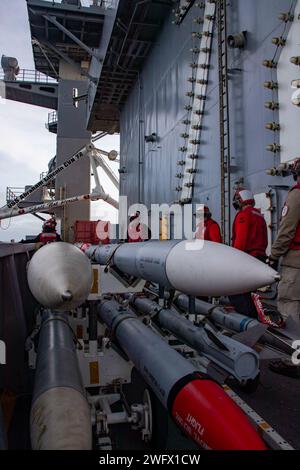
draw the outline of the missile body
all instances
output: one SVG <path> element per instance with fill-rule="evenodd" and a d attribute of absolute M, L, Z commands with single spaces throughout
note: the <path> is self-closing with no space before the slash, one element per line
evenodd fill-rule
<path fill-rule="evenodd" d="M 253 291 L 260 287 L 274 283 L 279 277 L 278 273 L 268 266 L 247 254 L 222 244 L 199 240 L 187 241 L 171 240 L 173 241 L 153 241 L 118 245 L 94 246 L 87 248 L 86 253 L 91 259 L 101 264 L 111 263 L 124 273 L 155 282 L 168 288 L 172 288 L 193 296 L 210 296 L 233 295 Z"/>
<path fill-rule="evenodd" d="M 137 317 L 114 301 L 103 301 L 98 308 L 99 319 L 107 325 L 121 347 L 137 368 L 163 405 L 169 412 L 179 427 L 193 440 L 201 447 L 209 449 L 232 450 L 248 450 L 253 449 L 262 450 L 266 449 L 262 440 L 238 406 L 230 399 L 219 385 L 195 371 L 194 366 L 172 348 L 160 337 L 149 328 L 140 322 Z"/>
<path fill-rule="evenodd" d="M 92 282 L 92 269 L 89 261 L 78 248 L 70 244 L 61 242 L 47 244 L 38 250 L 34 255 L 29 263 L 27 275 L 30 289 L 33 295 L 42 306 L 53 309 L 64 311 L 70 310 L 78 306 L 84 302 L 89 294 Z"/>
<path fill-rule="evenodd" d="M 236 332 L 242 332 L 257 326 L 261 324 L 259 321 L 253 318 L 242 315 L 237 312 L 228 312 L 221 306 L 215 306 L 211 304 L 198 299 L 196 299 L 195 304 L 195 309 L 197 314 L 206 316 L 210 316 L 213 321 L 218 325 L 229 329 Z M 175 303 L 181 308 L 187 311 L 189 308 L 189 300 L 187 296 L 183 295 L 179 295 L 176 299 Z"/>
<path fill-rule="evenodd" d="M 64 313 L 45 311 L 40 333 L 37 358 L 37 364 L 30 420 L 31 442 L 33 450 L 88 450 L 92 448 L 91 419 L 89 406 L 85 398 L 75 348 L 73 334 L 68 322 L 68 317 Z"/>
<path fill-rule="evenodd" d="M 162 309 L 154 302 L 149 299 L 138 297 L 133 297 L 133 305 L 139 311 L 145 314 L 153 314 L 157 309 L 157 320 L 160 325 L 172 333 L 178 338 L 209 359 L 220 366 L 240 381 L 245 380 L 254 379 L 259 373 L 259 356 L 254 350 L 230 338 L 220 334 L 216 336 L 211 329 L 208 333 L 204 327 L 195 325 L 174 310 Z M 216 341 L 209 337 L 209 333 L 216 337 Z M 218 346 L 218 339 L 222 344 Z"/>
<path fill-rule="evenodd" d="M 208 316 L 213 320 L 215 324 L 231 331 L 239 333 L 247 331 L 262 324 L 257 320 L 238 313 L 234 311 L 227 311 L 221 306 L 213 306 L 213 305 L 198 299 L 195 300 L 195 307 L 196 313 L 201 315 Z M 276 336 L 276 333 L 266 330 L 262 335 L 259 341 L 269 346 L 274 347 L 287 354 L 291 355 L 294 350 L 289 344 L 282 340 L 280 336 Z M 187 296 L 183 295 L 179 295 L 175 300 L 176 305 L 184 310 L 188 311 L 189 307 L 189 300 Z"/>

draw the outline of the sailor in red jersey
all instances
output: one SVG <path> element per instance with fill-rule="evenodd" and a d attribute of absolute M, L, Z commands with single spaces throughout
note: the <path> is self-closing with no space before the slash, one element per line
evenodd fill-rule
<path fill-rule="evenodd" d="M 264 217 L 259 210 L 255 208 L 255 202 L 253 193 L 245 189 L 240 189 L 236 191 L 233 200 L 233 206 L 238 212 L 233 224 L 232 237 L 232 246 L 253 256 L 262 261 L 266 262 L 266 249 L 268 244 L 267 227 Z M 257 311 L 250 292 L 240 295 L 230 296 L 230 301 L 238 312 L 252 317 L 257 318 Z"/>
<path fill-rule="evenodd" d="M 268 243 L 267 226 L 264 217 L 261 213 L 260 210 L 255 208 L 255 203 L 253 194 L 247 190 L 240 190 L 235 193 L 233 206 L 239 210 L 233 223 L 232 238 L 232 246 L 253 256 L 264 261 L 266 260 L 266 250 Z"/>
<path fill-rule="evenodd" d="M 222 243 L 222 239 L 221 232 L 219 225 L 213 218 L 212 220 L 212 215 L 208 206 L 204 206 L 204 224 L 201 222 L 197 224 L 197 231 L 194 237 L 198 239 L 203 239 L 207 241 L 210 241 L 218 243 Z M 202 208 L 197 211 L 199 213 Z"/>
<path fill-rule="evenodd" d="M 60 236 L 56 231 L 56 224 L 57 226 L 56 220 L 52 217 L 44 222 L 43 226 L 42 231 L 36 238 L 33 242 L 39 243 L 46 244 L 54 242 L 61 241 L 61 237 Z"/>

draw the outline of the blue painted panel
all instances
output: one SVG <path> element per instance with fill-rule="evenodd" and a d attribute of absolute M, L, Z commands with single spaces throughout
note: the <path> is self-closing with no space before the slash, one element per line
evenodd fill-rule
<path fill-rule="evenodd" d="M 175 190 L 180 181 L 174 176 L 182 169 L 176 164 L 183 156 L 177 149 L 185 143 L 180 136 L 185 130 L 182 120 L 188 115 L 183 106 L 188 103 L 186 92 L 191 90 L 191 85 L 187 80 L 191 73 L 192 54 L 190 50 L 195 44 L 190 32 L 200 30 L 192 20 L 201 13 L 198 7 L 193 6 L 179 27 L 172 24 L 173 16 L 168 17 L 162 30 L 140 76 L 142 94 L 137 82 L 121 115 L 121 161 L 128 171 L 121 182 L 121 192 L 128 195 L 130 203 L 138 202 L 138 167 L 142 166 L 141 200 L 149 206 L 153 203 L 170 203 L 179 198 Z M 263 87 L 264 80 L 276 80 L 276 72 L 262 66 L 263 59 L 272 59 L 276 49 L 272 42 L 272 37 L 281 35 L 285 25 L 278 19 L 278 15 L 289 10 L 291 2 L 284 0 L 233 0 L 228 3 L 228 34 L 234 34 L 244 30 L 248 31 L 248 40 L 246 49 L 241 51 L 235 49 L 229 51 L 230 103 L 230 122 L 232 153 L 232 162 L 236 168 L 232 176 L 233 183 L 243 176 L 246 185 L 256 193 L 266 191 L 269 185 L 291 185 L 291 179 L 268 177 L 265 172 L 268 168 L 279 165 L 279 156 L 265 150 L 267 145 L 278 141 L 278 137 L 265 129 L 265 122 L 278 121 L 278 113 L 267 110 L 264 106 L 265 101 L 277 100 L 277 92 L 273 93 Z M 217 50 L 217 31 L 215 27 L 212 49 L 211 66 L 207 93 L 206 112 L 199 150 L 198 172 L 195 179 L 194 202 L 208 202 L 216 219 L 220 218 L 220 181 L 218 59 Z M 156 132 L 159 139 L 157 143 L 144 144 L 144 136 Z M 283 203 L 284 192 L 280 191 L 279 206 Z M 139 114 L 143 122 L 139 124 Z M 139 128 L 141 144 L 139 147 Z M 139 165 L 139 157 L 143 164 Z"/>

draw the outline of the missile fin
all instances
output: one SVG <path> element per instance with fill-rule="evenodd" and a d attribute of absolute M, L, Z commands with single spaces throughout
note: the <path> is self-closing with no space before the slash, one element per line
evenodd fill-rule
<path fill-rule="evenodd" d="M 260 339 L 268 328 L 268 325 L 261 324 L 254 327 L 246 331 L 236 334 L 231 338 L 251 348 L 256 345 L 256 344 Z"/>
<path fill-rule="evenodd" d="M 220 349 L 224 351 L 229 351 L 228 347 L 210 330 L 207 328 L 205 328 L 205 331 L 209 339 Z"/>
<path fill-rule="evenodd" d="M 295 340 L 300 338 L 300 330 L 299 325 L 291 316 L 287 318 L 285 325 L 285 329 L 282 331 L 279 332 L 286 335 L 287 335 L 288 339 L 292 339 Z"/>

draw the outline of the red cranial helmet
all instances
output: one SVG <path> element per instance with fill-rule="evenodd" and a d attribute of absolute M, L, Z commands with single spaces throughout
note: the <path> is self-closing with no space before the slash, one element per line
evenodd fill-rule
<path fill-rule="evenodd" d="M 238 189 L 235 193 L 233 199 L 233 205 L 236 210 L 239 210 L 246 205 L 251 205 L 255 204 L 254 196 L 252 192 L 248 190 L 244 189 Z"/>

